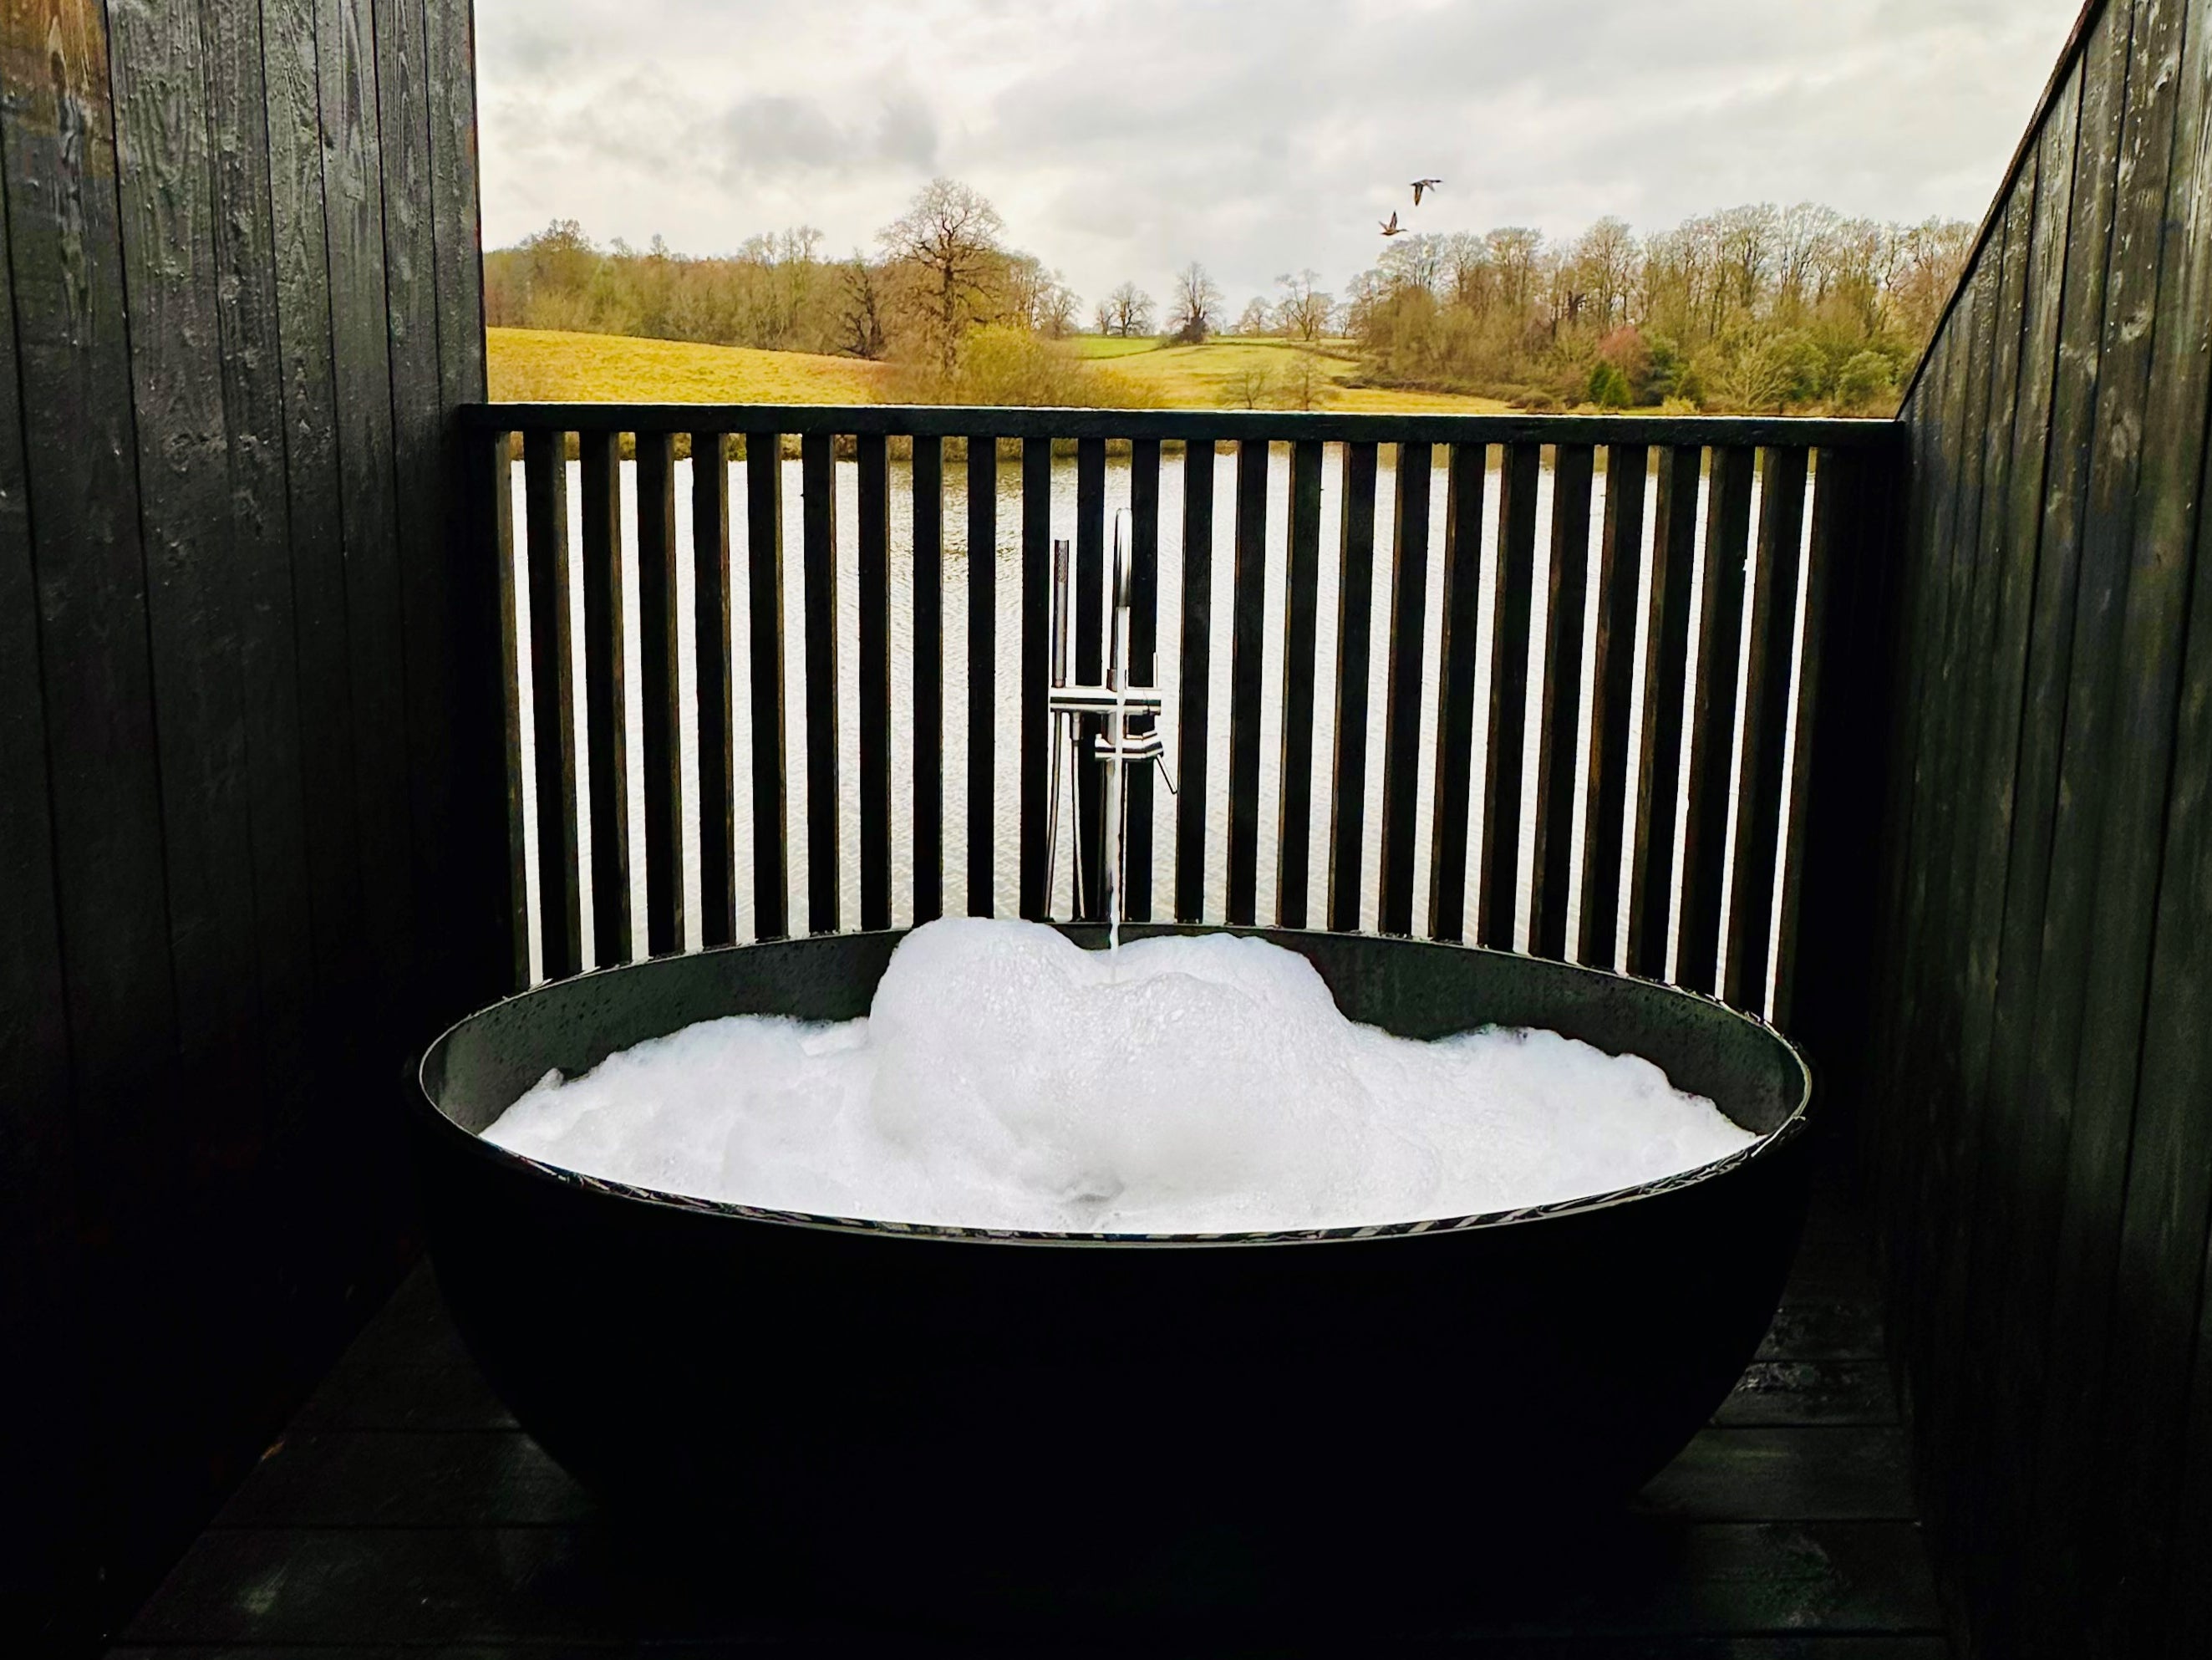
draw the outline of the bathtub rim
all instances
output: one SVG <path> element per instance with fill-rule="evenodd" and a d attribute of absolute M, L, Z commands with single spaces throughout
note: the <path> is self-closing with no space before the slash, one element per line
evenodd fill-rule
<path fill-rule="evenodd" d="M 1107 1249 L 1218 1249 L 1367 1242 L 1467 1233 L 1600 1212 L 1708 1183 L 1775 1157 L 1810 1129 L 1814 1092 L 1810 1066 L 1796 1045 L 1765 1018 L 1700 991 L 1589 965 L 1464 943 L 1363 931 L 1157 922 L 1129 926 L 1172 933 L 1228 933 L 1269 939 L 1308 938 L 1428 947 L 1508 959 L 1633 987 L 1638 996 L 1656 994 L 1690 1000 L 1750 1027 L 1777 1046 L 1796 1074 L 1796 1097 L 1780 1123 L 1741 1150 L 1686 1171 L 1627 1187 L 1530 1206 L 1429 1219 L 1324 1228 L 1206 1232 L 1078 1232 L 894 1221 L 765 1207 L 649 1188 L 552 1164 L 490 1143 L 448 1116 L 430 1091 L 428 1069 L 459 1031 L 485 1015 L 557 987 L 681 960 L 778 946 L 905 935 L 912 927 L 735 943 L 587 970 L 514 993 L 473 1011 L 444 1028 L 409 1063 L 404 1091 L 409 1112 L 442 1145 L 490 1165 L 554 1187 L 661 1209 L 778 1226 L 870 1237 L 986 1245 Z M 1043 925 L 1060 928 L 1103 928 L 1103 925 L 1056 921 Z"/>

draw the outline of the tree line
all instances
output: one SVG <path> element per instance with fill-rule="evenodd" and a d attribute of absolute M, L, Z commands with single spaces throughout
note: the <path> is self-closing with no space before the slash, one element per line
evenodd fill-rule
<path fill-rule="evenodd" d="M 1847 217 L 1814 204 L 1732 207 L 1646 236 L 1610 216 L 1572 239 L 1551 240 L 1532 228 L 1399 236 L 1338 295 L 1310 269 L 1285 274 L 1230 319 L 1223 293 L 1201 262 L 1186 262 L 1158 301 L 1131 279 L 1115 286 L 1083 319 L 1081 303 L 1058 271 L 1007 241 L 1000 214 L 969 186 L 939 179 L 878 234 L 874 250 L 827 258 L 822 233 L 807 225 L 750 238 L 733 254 L 702 258 L 617 242 L 602 249 L 571 219 L 485 256 L 486 317 L 493 325 L 601 331 L 885 360 L 896 366 L 887 394 L 911 401 L 1124 403 L 1117 381 L 1060 345 L 1085 321 L 1100 335 L 1195 344 L 1219 334 L 1346 343 L 1367 385 L 1476 392 L 1532 408 L 1653 406 L 1714 410 L 1884 410 L 1928 338 L 1963 265 L 1972 228 L 1958 220 L 1904 225 Z"/>

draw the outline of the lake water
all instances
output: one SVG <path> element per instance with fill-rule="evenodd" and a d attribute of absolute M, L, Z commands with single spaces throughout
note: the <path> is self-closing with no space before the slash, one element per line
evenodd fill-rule
<path fill-rule="evenodd" d="M 944 469 L 944 910 L 966 910 L 969 552 L 964 466 Z M 1017 895 L 1020 647 L 1019 466 L 1001 462 L 998 478 L 995 805 L 996 899 L 1011 914 Z M 896 926 L 912 921 L 912 497 L 908 468 L 890 464 L 892 913 Z M 1225 896 L 1235 455 L 1226 446 L 1216 459 L 1205 918 L 1219 921 Z M 1328 446 L 1323 464 L 1314 752 L 1315 776 L 1310 830 L 1308 915 L 1326 916 L 1336 666 L 1339 655 L 1340 446 Z M 1258 920 L 1276 916 L 1277 841 L 1265 828 L 1279 823 L 1284 587 L 1288 531 L 1289 451 L 1277 446 L 1269 470 L 1266 629 L 1262 666 Z M 788 875 L 793 926 L 804 927 L 808 875 L 804 618 L 808 602 L 800 544 L 800 463 L 783 461 Z M 854 465 L 837 464 L 841 889 L 846 925 L 859 920 L 857 499 Z M 1389 627 L 1395 450 L 1383 447 L 1376 492 L 1362 927 L 1376 927 L 1388 632 Z M 747 557 L 743 464 L 730 464 L 738 939 L 752 939 Z M 1444 467 L 1437 458 L 1431 513 L 1413 915 L 1425 920 L 1429 879 L 1444 540 Z M 688 460 L 676 464 L 687 945 L 699 944 L 696 733 Z M 1161 463 L 1158 679 L 1171 767 L 1180 729 L 1182 458 L 1165 455 Z M 1496 451 L 1486 492 L 1474 730 L 1474 800 L 1470 814 L 1468 917 L 1483 866 L 1482 754 L 1486 745 L 1498 505 Z M 1533 717 L 1547 628 L 1552 473 L 1547 464 L 1539 479 L 1537 569 L 1529 666 Z M 621 465 L 625 651 L 633 666 L 638 656 L 634 463 Z M 1177 804 L 1164 788 L 1154 791 L 1155 911 L 1171 903 Z M 538 867 L 531 677 L 526 648 L 522 686 L 526 859 Z M 1074 541 L 1077 477 L 1073 459 L 1055 460 L 1052 476 L 1052 536 Z M 529 640 L 527 587 L 520 563 L 528 556 L 521 468 L 512 472 L 517 569 L 514 583 L 519 639 Z M 1525 791 L 1518 859 L 1518 938 L 1524 950 L 1533 921 L 1529 914 L 1534 791 Z M 585 962 L 597 962 L 590 899 L 590 815 L 579 806 Z M 1110 549 L 1111 514 L 1127 505 L 1131 470 L 1126 458 L 1109 457 L 1105 485 Z M 1583 870 L 1591 856 L 1578 804 L 1572 829 L 1576 879 L 1570 914 L 1571 939 Z M 1069 836 L 1063 831 L 1055 876 L 1054 915 L 1070 911 Z M 641 710 L 635 672 L 628 675 L 629 755 L 641 755 Z M 568 491 L 572 550 L 580 546 L 580 466 L 571 462 Z M 1655 520 L 1656 472 L 1634 481 L 1646 493 L 1646 546 L 1637 581 L 1649 581 L 1649 532 Z M 1602 449 L 1595 484 L 1590 523 L 1593 544 L 1602 526 L 1607 480 Z M 642 856 L 632 858 L 634 933 L 641 942 L 645 904 Z M 642 785 L 633 776 L 629 801 L 632 849 L 643 849 Z M 538 890 L 529 887 L 531 958 L 538 961 Z M 1608 829 L 1595 856 L 1621 859 L 1617 829 Z M 588 754 L 578 745 L 579 802 L 588 800 Z M 580 660 L 575 665 L 574 718 L 581 731 L 584 710 Z M 571 602 L 581 621 L 580 562 L 572 560 Z M 1589 585 L 1584 666 L 1600 597 Z M 1526 777 L 1533 780 L 1536 725 L 1525 736 Z M 1626 952 L 1626 919 L 1612 961 Z M 1696 585 L 1704 581 L 1704 548 L 1698 553 Z M 1577 758 L 1577 777 L 1587 764 L 1586 745 Z"/>

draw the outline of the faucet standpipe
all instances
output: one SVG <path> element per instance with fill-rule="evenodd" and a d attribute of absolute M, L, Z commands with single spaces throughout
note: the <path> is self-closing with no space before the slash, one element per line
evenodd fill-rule
<path fill-rule="evenodd" d="M 1060 754 L 1064 734 L 1073 748 L 1075 765 L 1089 763 L 1103 768 L 1103 837 L 1095 914 L 1118 925 L 1121 895 L 1124 891 L 1127 769 L 1161 763 L 1165 749 L 1158 719 L 1164 702 L 1157 688 L 1130 685 L 1130 574 L 1121 535 L 1122 512 L 1116 514 L 1109 582 L 1109 633 L 1103 685 L 1073 685 L 1067 684 L 1066 637 L 1068 571 L 1066 541 L 1054 543 L 1053 680 L 1047 703 L 1053 719 L 1051 806 L 1048 816 L 1048 869 L 1056 863 Z M 1079 836 L 1075 845 L 1078 906 L 1084 891 Z"/>

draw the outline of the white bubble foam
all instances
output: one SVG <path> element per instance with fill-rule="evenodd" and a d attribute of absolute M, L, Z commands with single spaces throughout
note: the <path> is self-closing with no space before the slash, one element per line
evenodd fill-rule
<path fill-rule="evenodd" d="M 1347 1021 L 1305 958 L 1263 941 L 1221 934 L 1146 939 L 1109 954 L 1086 951 L 1037 923 L 959 918 L 930 922 L 899 945 L 866 1018 L 833 1025 L 751 1015 L 709 1020 L 618 1053 L 574 1081 L 550 1073 L 484 1133 L 486 1140 L 547 1163 L 653 1189 L 776 1208 L 906 1222 L 1073 1231 L 1196 1232 L 1359 1225 L 1475 1213 L 1607 1192 L 1700 1166 L 1754 1141 L 1705 1098 L 1674 1090 L 1658 1066 L 1547 1031 L 1492 1028 L 1424 1043 Z"/>

